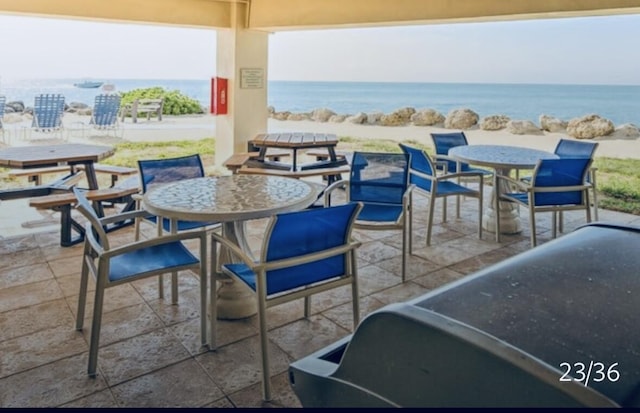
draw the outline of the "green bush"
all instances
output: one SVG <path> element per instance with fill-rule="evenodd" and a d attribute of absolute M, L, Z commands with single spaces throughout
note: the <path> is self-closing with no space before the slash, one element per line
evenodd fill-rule
<path fill-rule="evenodd" d="M 168 115 L 200 114 L 204 113 L 203 109 L 198 101 L 183 94 L 179 90 L 167 91 L 161 87 L 154 87 L 150 88 L 136 89 L 126 92 L 121 92 L 121 104 L 124 105 L 131 103 L 136 99 L 155 99 L 164 97 L 163 114 Z"/>

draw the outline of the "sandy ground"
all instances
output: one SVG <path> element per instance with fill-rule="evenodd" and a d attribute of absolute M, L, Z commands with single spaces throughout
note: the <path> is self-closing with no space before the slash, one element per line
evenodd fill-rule
<path fill-rule="evenodd" d="M 268 132 L 307 132 L 334 133 L 340 136 L 368 139 L 414 140 L 431 146 L 430 132 L 448 132 L 452 130 L 436 127 L 412 126 L 389 127 L 373 125 L 360 125 L 348 123 L 325 123 L 310 121 L 282 121 L 268 119 Z M 164 116 L 162 121 L 141 119 L 135 124 L 128 119 L 122 124 L 123 129 L 122 140 L 132 141 L 198 139 L 216 136 L 216 116 L 215 115 Z M 546 133 L 538 135 L 514 135 L 505 130 L 497 131 L 486 131 L 478 129 L 465 130 L 470 144 L 499 144 L 521 146 L 553 151 L 559 139 L 569 137 L 561 133 Z M 106 137 L 87 128 L 89 117 L 66 113 L 63 122 L 70 141 L 87 141 L 109 143 L 116 143 L 121 138 Z M 623 158 L 640 158 L 640 139 L 622 139 L 600 138 L 596 156 Z M 20 122 L 5 122 L 6 133 L 9 137 L 10 145 L 16 146 L 30 144 L 23 139 L 30 126 L 30 121 L 25 119 Z"/>

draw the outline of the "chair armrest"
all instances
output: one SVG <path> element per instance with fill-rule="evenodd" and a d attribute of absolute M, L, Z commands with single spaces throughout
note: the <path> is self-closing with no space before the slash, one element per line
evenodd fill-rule
<path fill-rule="evenodd" d="M 440 175 L 436 178 L 439 180 L 445 180 L 453 178 L 464 177 L 478 177 L 482 180 L 484 175 L 480 172 L 455 172 L 449 174 L 449 173 L 442 175 Z"/>
<path fill-rule="evenodd" d="M 592 187 L 589 183 L 584 185 L 566 186 L 544 187 L 531 187 L 531 190 L 535 193 L 542 193 L 563 192 L 582 191 L 588 189 Z"/>
<path fill-rule="evenodd" d="M 442 166 L 442 173 L 447 174 L 448 172 L 449 161 L 457 162 L 456 163 L 456 165 L 458 165 L 457 161 L 456 161 L 452 159 L 442 159 L 440 158 L 445 156 L 441 155 L 436 155 L 436 156 L 433 163 L 436 168 L 440 166 L 441 168 Z"/>
<path fill-rule="evenodd" d="M 244 251 L 237 245 L 231 242 L 227 239 L 216 233 L 211 233 L 212 245 L 211 250 L 215 252 L 216 243 L 219 243 L 229 249 L 232 253 L 238 257 L 248 266 L 253 269 L 256 268 L 256 262 Z M 217 268 L 217 254 L 214 253 L 212 256 L 212 268 Z"/>
<path fill-rule="evenodd" d="M 267 271 L 284 268 L 300 265 L 343 254 L 349 251 L 357 248 L 361 245 L 360 241 L 351 240 L 349 244 L 345 244 L 331 249 L 295 257 L 264 263 L 259 263 L 253 266 L 256 270 L 261 270 L 263 269 Z"/>
<path fill-rule="evenodd" d="M 527 182 L 523 182 L 510 177 L 509 176 L 496 174 L 495 177 L 497 183 L 499 180 L 503 180 L 519 188 L 524 191 L 528 191 L 532 188 L 531 184 Z"/>
<path fill-rule="evenodd" d="M 415 184 L 409 184 L 407 188 L 407 189 L 403 195 L 403 206 L 405 210 L 408 208 L 411 203 L 412 196 L 411 198 L 411 196 L 413 191 L 415 190 L 416 186 Z"/>
<path fill-rule="evenodd" d="M 430 175 L 428 174 L 415 169 L 410 169 L 409 174 L 411 175 L 415 175 L 418 177 L 432 181 L 436 181 L 438 178 L 432 175 Z"/>
<path fill-rule="evenodd" d="M 201 243 L 206 243 L 206 233 L 202 231 L 186 231 L 176 234 L 165 235 L 148 239 L 143 241 L 137 241 L 113 248 L 101 254 L 102 257 L 109 258 L 141 249 L 173 242 L 199 238 Z"/>
<path fill-rule="evenodd" d="M 337 188 L 346 187 L 349 182 L 348 180 L 339 180 L 327 186 L 324 190 L 323 201 L 324 199 L 324 206 L 329 206 L 330 204 L 331 193 Z"/>
<path fill-rule="evenodd" d="M 131 211 L 101 218 L 100 221 L 101 224 L 106 224 L 123 221 L 129 219 L 134 219 L 138 217 L 149 217 L 154 216 L 145 210 L 134 210 L 136 211 Z"/>

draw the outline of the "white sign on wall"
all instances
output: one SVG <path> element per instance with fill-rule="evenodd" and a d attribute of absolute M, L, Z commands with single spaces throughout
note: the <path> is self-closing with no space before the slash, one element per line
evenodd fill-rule
<path fill-rule="evenodd" d="M 260 68 L 244 68 L 240 70 L 240 88 L 245 89 L 260 89 L 264 87 L 264 69 Z"/>

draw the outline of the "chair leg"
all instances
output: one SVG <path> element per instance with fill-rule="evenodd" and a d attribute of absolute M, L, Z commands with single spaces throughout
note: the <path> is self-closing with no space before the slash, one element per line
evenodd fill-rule
<path fill-rule="evenodd" d="M 359 289 L 358 285 L 357 274 L 356 255 L 354 250 L 352 250 L 349 256 L 350 261 L 348 264 L 351 269 L 352 283 L 351 287 L 352 291 L 352 300 L 353 322 L 353 330 L 354 332 L 359 323 Z"/>
<path fill-rule="evenodd" d="M 209 337 L 208 341 L 210 350 L 215 350 L 217 347 L 217 275 L 219 271 L 218 265 L 217 242 L 211 238 L 211 259 L 209 297 Z"/>
<path fill-rule="evenodd" d="M 206 347 L 208 338 L 206 333 L 207 325 L 206 321 L 207 315 L 207 295 L 208 279 L 207 252 L 207 244 L 208 234 L 204 234 L 204 236 L 200 242 L 200 266 L 199 270 L 200 286 L 200 317 L 201 339 L 201 345 Z"/>
<path fill-rule="evenodd" d="M 443 201 L 443 215 L 442 219 L 443 223 L 447 221 L 447 197 L 445 196 L 446 197 L 442 197 Z"/>
<path fill-rule="evenodd" d="M 266 286 L 262 281 L 257 281 L 258 309 L 259 330 L 261 351 L 262 367 L 263 376 L 262 380 L 263 400 L 266 401 L 271 401 L 270 367 L 268 349 L 268 335 L 266 319 Z M 264 271 L 260 274 L 256 275 L 264 280 Z"/>
<path fill-rule="evenodd" d="M 529 205 L 529 215 L 530 225 L 531 237 L 530 235 L 531 242 L 531 246 L 534 247 L 537 245 L 536 229 L 535 218 L 535 211 L 533 207 L 532 206 L 532 202 L 530 202 Z"/>
<path fill-rule="evenodd" d="M 483 231 L 482 221 L 483 213 L 483 195 L 482 188 L 480 188 L 478 199 L 479 199 L 479 203 L 478 210 L 479 210 L 478 215 L 478 223 L 479 221 L 478 233 L 479 239 L 482 239 Z"/>
<path fill-rule="evenodd" d="M 96 283 L 96 287 L 94 305 L 92 327 L 91 331 L 89 355 L 88 373 L 90 377 L 96 377 L 100 333 L 101 327 L 101 321 L 104 298 L 104 285 L 102 285 L 101 276 L 99 275 Z"/>
<path fill-rule="evenodd" d="M 408 245 L 407 237 L 411 235 L 408 231 L 408 227 L 407 218 L 408 218 L 405 213 L 402 229 L 402 253 L 401 276 L 403 284 L 406 278 L 407 254 Z"/>
<path fill-rule="evenodd" d="M 592 186 L 591 188 L 593 196 L 593 216 L 596 222 L 599 220 L 598 215 L 598 201 L 596 187 L 596 180 L 595 173 L 594 171 L 591 175 L 591 182 Z"/>
<path fill-rule="evenodd" d="M 557 226 L 558 220 L 562 220 L 562 212 L 560 212 L 560 216 L 558 216 L 558 212 L 554 211 L 552 211 L 552 238 L 556 238 L 557 237 L 557 233 L 558 225 Z"/>
<path fill-rule="evenodd" d="M 86 299 L 88 284 L 88 275 L 89 269 L 87 261 L 86 255 L 83 255 L 83 261 L 82 265 L 80 287 L 77 310 L 76 323 L 76 330 L 80 331 L 83 329 L 85 309 L 86 305 Z M 87 254 L 88 247 L 85 243 L 85 254 Z"/>
<path fill-rule="evenodd" d="M 500 195 L 498 189 L 498 184 L 497 173 L 494 177 L 494 189 L 493 187 L 494 194 L 492 200 L 495 216 L 495 235 L 496 243 L 500 243 L 500 232 L 501 234 L 500 225 Z"/>
<path fill-rule="evenodd" d="M 158 290 L 159 294 L 159 298 L 162 299 L 164 298 L 164 281 L 163 274 L 158 275 L 159 285 Z M 157 235 L 158 237 L 162 236 L 163 228 L 162 230 L 162 225 L 160 219 L 160 217 L 158 217 L 157 222 Z"/>
<path fill-rule="evenodd" d="M 591 204 L 589 201 L 589 195 L 588 197 L 589 191 L 585 189 L 584 194 L 586 206 L 586 219 L 587 223 L 590 223 L 591 221 L 591 210 L 590 206 Z M 595 190 L 594 192 L 594 197 L 595 195 Z"/>
<path fill-rule="evenodd" d="M 409 230 L 408 237 L 409 253 L 413 255 L 413 245 L 412 241 L 413 227 L 412 211 L 413 199 L 413 194 L 412 192 L 409 196 L 410 202 L 411 207 L 410 207 L 408 219 L 408 226 Z"/>
<path fill-rule="evenodd" d="M 304 316 L 305 318 L 309 318 L 311 314 L 311 297 L 309 296 L 305 296 L 304 299 Z"/>
<path fill-rule="evenodd" d="M 558 232 L 562 233 L 564 232 L 563 217 L 563 211 L 559 211 L 557 215 Z M 555 239 L 555 234 L 554 237 Z M 554 221 L 555 223 L 555 220 Z"/>
<path fill-rule="evenodd" d="M 431 245 L 431 241 L 432 231 L 434 213 L 435 205 L 435 197 L 432 193 L 430 196 L 428 219 L 427 226 L 427 241 L 426 245 L 429 246 Z"/>

